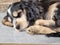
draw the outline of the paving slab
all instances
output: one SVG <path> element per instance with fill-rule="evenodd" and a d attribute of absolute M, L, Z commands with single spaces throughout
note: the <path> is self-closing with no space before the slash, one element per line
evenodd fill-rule
<path fill-rule="evenodd" d="M 3 25 L 2 22 L 3 17 L 6 15 L 6 12 L 0 12 L 0 43 L 25 43 L 23 44 L 27 43 L 31 43 L 35 44 L 42 43 L 60 43 L 60 38 L 58 37 L 49 37 L 51 38 L 44 36 L 46 35 L 30 35 L 25 32 L 16 32 L 14 29 L 14 28 L 6 26 Z"/>

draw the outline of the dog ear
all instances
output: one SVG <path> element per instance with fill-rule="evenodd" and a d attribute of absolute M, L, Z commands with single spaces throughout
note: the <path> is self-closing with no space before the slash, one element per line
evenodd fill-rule
<path fill-rule="evenodd" d="M 37 16 L 30 13 L 27 14 L 27 19 L 29 22 L 29 26 L 34 25 L 36 18 L 35 16 Z M 32 13 L 33 13 L 33 12 L 32 11 Z"/>
<path fill-rule="evenodd" d="M 34 14 L 33 16 L 33 12 L 31 13 L 32 12 L 27 12 L 27 20 L 32 21 L 30 20 L 34 20 L 35 16 Z"/>

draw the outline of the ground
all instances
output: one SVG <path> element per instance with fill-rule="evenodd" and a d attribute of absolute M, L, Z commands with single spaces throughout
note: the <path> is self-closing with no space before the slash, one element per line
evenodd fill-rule
<path fill-rule="evenodd" d="M 6 26 L 5 26 L 1 23 L 3 18 L 6 14 L 7 13 L 0 12 L 0 42 L 3 43 L 3 42 L 6 43 L 8 42 L 13 43 L 35 43 L 33 44 L 42 43 L 60 43 L 60 38 L 58 37 L 49 37 L 51 38 L 44 36 L 46 35 L 30 35 L 25 32 L 16 32 L 14 29 L 14 28 Z"/>

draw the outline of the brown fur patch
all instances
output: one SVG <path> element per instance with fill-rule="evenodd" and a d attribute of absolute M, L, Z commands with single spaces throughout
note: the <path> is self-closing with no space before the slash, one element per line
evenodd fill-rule
<path fill-rule="evenodd" d="M 37 20 L 35 23 L 35 25 L 46 26 L 55 26 L 55 21 L 51 20 L 45 20 L 39 19 L 41 20 Z"/>
<path fill-rule="evenodd" d="M 54 29 L 56 32 L 60 32 L 60 27 Z"/>
<path fill-rule="evenodd" d="M 14 17 L 17 17 L 18 16 L 18 12 L 16 11 L 14 11 L 13 14 Z"/>
<path fill-rule="evenodd" d="M 54 11 L 56 10 L 56 6 L 60 3 L 55 3 L 50 6 L 49 7 L 48 11 L 46 15 L 46 19 L 49 20 L 51 20 L 52 19 L 54 15 Z"/>
<path fill-rule="evenodd" d="M 55 33 L 57 32 L 47 27 L 40 26 L 38 25 L 33 25 L 35 26 L 30 26 L 30 27 L 26 29 L 26 32 L 30 34 L 48 34 Z"/>
<path fill-rule="evenodd" d="M 10 22 L 6 21 L 6 19 L 3 19 L 2 23 L 5 25 L 12 27 L 13 27 L 13 24 Z"/>

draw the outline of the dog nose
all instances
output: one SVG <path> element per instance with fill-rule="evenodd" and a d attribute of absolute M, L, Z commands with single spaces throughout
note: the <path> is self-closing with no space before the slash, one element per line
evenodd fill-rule
<path fill-rule="evenodd" d="M 19 24 L 18 26 L 17 24 L 16 29 L 18 29 L 19 31 L 20 27 Z"/>

